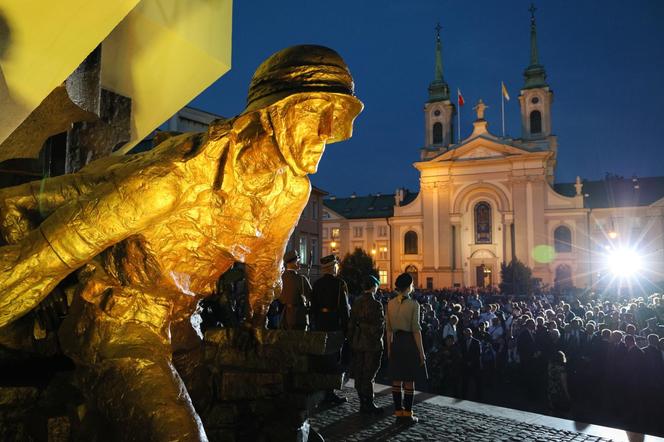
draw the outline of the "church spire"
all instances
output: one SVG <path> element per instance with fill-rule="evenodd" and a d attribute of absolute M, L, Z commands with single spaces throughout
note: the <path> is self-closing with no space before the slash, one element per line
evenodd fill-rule
<path fill-rule="evenodd" d="M 533 3 L 528 11 L 531 12 L 531 23 L 530 44 L 531 48 L 530 65 L 539 65 L 538 59 L 538 55 L 536 35 L 536 26 L 535 13 L 536 9 Z"/>
<path fill-rule="evenodd" d="M 435 28 L 436 30 L 436 43 L 435 66 L 435 70 L 434 81 L 438 81 L 443 82 L 443 73 L 442 54 L 440 36 L 440 31 L 442 28 L 438 22 Z"/>
<path fill-rule="evenodd" d="M 443 75 L 442 48 L 440 37 L 440 31 L 442 28 L 439 23 L 435 26 L 436 34 L 436 42 L 435 65 L 434 79 L 429 86 L 429 102 L 449 100 L 449 86 L 445 81 Z"/>
<path fill-rule="evenodd" d="M 524 88 L 533 88 L 546 86 L 546 73 L 544 68 L 539 62 L 537 43 L 537 35 L 535 15 L 536 8 L 532 3 L 528 11 L 531 13 L 530 40 L 530 64 L 524 72 L 525 84 Z"/>

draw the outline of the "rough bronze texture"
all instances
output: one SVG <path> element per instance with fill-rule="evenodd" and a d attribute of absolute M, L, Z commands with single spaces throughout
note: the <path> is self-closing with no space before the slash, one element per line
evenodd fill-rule
<path fill-rule="evenodd" d="M 237 261 L 245 263 L 249 293 L 249 319 L 255 328 L 264 328 L 267 308 L 281 288 L 282 257 L 288 240 L 308 200 L 311 187 L 307 174 L 315 173 L 326 145 L 351 137 L 353 121 L 363 106 L 353 95 L 353 82 L 345 63 L 335 51 L 319 46 L 298 46 L 281 51 L 266 60 L 255 73 L 246 110 L 237 117 L 212 123 L 205 134 L 185 134 L 167 139 L 151 151 L 131 156 L 104 157 L 89 164 L 79 172 L 0 190 L 0 234 L 8 245 L 0 248 L 0 327 L 9 325 L 36 307 L 62 279 L 76 271 L 76 280 L 70 309 L 58 333 L 63 350 L 77 365 L 78 383 L 90 407 L 127 436 L 155 440 L 207 440 L 207 435 L 187 389 L 195 380 L 184 381 L 171 360 L 171 323 L 187 321 L 201 298 L 213 294 L 218 278 Z M 291 384 L 287 375 L 270 373 L 247 378 L 224 370 L 218 372 L 219 395 L 232 397 L 283 394 Z M 283 337 L 300 354 L 325 354 L 333 344 L 324 334 L 308 337 Z M 268 332 L 253 334 L 259 345 L 277 346 L 282 339 Z M 237 389 L 232 379 L 253 388 L 257 391 Z"/>

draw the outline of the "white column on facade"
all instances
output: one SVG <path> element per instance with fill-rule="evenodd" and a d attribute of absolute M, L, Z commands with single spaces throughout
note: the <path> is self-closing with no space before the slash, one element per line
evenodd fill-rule
<path fill-rule="evenodd" d="M 501 238 L 502 236 L 502 259 L 503 263 L 508 261 L 507 256 L 507 240 L 508 236 L 506 231 L 507 227 L 504 214 L 501 214 L 501 225 L 500 223 L 502 233 Z"/>
<path fill-rule="evenodd" d="M 439 267 L 439 190 L 438 183 L 433 183 L 433 231 L 434 253 L 434 268 L 437 270 Z"/>
<path fill-rule="evenodd" d="M 526 211 L 527 223 L 526 227 L 527 231 L 527 251 L 528 261 L 527 265 L 532 268 L 534 263 L 533 262 L 533 256 L 532 252 L 534 245 L 534 240 L 533 209 L 533 201 L 532 199 L 533 195 L 532 184 L 529 180 L 526 185 L 526 205 L 525 209 Z"/>

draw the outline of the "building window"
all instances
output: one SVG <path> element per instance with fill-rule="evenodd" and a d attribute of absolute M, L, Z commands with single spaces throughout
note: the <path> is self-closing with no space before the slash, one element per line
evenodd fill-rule
<path fill-rule="evenodd" d="M 324 239 L 327 239 L 328 237 L 329 232 L 328 228 L 323 228 L 322 231 L 322 235 Z"/>
<path fill-rule="evenodd" d="M 404 254 L 411 254 L 415 255 L 418 254 L 418 237 L 416 232 L 412 231 L 407 231 L 404 237 Z"/>
<path fill-rule="evenodd" d="M 486 202 L 481 202 L 476 205 L 474 210 L 475 220 L 475 244 L 489 244 L 492 242 L 491 235 L 492 230 L 491 215 L 491 206 Z"/>
<path fill-rule="evenodd" d="M 312 238 L 311 241 L 311 260 L 312 264 L 317 264 L 319 259 L 318 248 L 318 238 Z"/>
<path fill-rule="evenodd" d="M 324 210 L 323 213 L 323 219 L 330 219 L 330 214 L 329 212 Z"/>
<path fill-rule="evenodd" d="M 387 285 L 388 281 L 387 280 L 387 270 L 383 270 L 379 269 L 379 276 L 380 284 L 383 285 Z"/>
<path fill-rule="evenodd" d="M 361 238 L 363 235 L 363 227 L 354 227 L 353 230 L 353 237 L 356 238 Z"/>
<path fill-rule="evenodd" d="M 571 232 L 569 228 L 565 226 L 560 226 L 555 229 L 554 234 L 554 246 L 555 252 L 560 253 L 570 253 L 572 250 L 572 243 Z"/>
<path fill-rule="evenodd" d="M 536 110 L 530 113 L 530 130 L 531 134 L 538 134 L 542 132 L 542 126 L 541 115 L 540 111 Z"/>
<path fill-rule="evenodd" d="M 334 239 L 338 239 L 340 236 L 340 229 L 338 228 L 332 228 L 331 231 L 331 238 Z"/>
<path fill-rule="evenodd" d="M 387 235 L 387 226 L 378 226 L 378 237 L 386 237 Z"/>
<path fill-rule="evenodd" d="M 383 260 L 387 260 L 388 258 L 388 248 L 385 246 L 380 246 L 379 249 L 379 259 Z"/>
<path fill-rule="evenodd" d="M 427 290 L 433 290 L 433 277 L 427 277 L 426 280 L 426 286 Z"/>
<path fill-rule="evenodd" d="M 313 200 L 312 203 L 312 219 L 316 220 L 317 218 L 318 220 L 318 211 L 319 207 L 318 202 L 317 200 Z"/>
<path fill-rule="evenodd" d="M 299 245 L 298 250 L 299 248 L 300 263 L 304 264 L 308 263 L 308 257 L 307 242 L 306 237 L 303 236 L 299 238 Z"/>
<path fill-rule="evenodd" d="M 436 122 L 433 126 L 432 131 L 433 144 L 442 144 L 443 140 L 443 128 L 441 123 L 440 122 Z"/>

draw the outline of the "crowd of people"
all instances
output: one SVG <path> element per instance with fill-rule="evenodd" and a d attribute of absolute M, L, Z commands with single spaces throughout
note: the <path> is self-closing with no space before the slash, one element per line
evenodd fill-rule
<path fill-rule="evenodd" d="M 659 294 L 641 298 L 605 300 L 602 296 L 587 293 L 565 296 L 546 290 L 534 296 L 515 298 L 501 295 L 495 288 L 457 288 L 433 291 L 419 291 L 414 294 L 421 306 L 422 332 L 429 370 L 431 392 L 480 401 L 491 390 L 526 395 L 533 401 L 545 401 L 552 414 L 631 428 L 664 433 L 659 417 L 659 405 L 664 399 L 664 325 L 664 297 Z M 391 295 L 385 292 L 381 299 L 385 304 Z"/>
<path fill-rule="evenodd" d="M 664 401 L 664 295 L 656 294 L 645 297 L 621 298 L 586 292 L 561 293 L 543 288 L 531 296 L 505 296 L 495 287 L 482 288 L 470 287 L 435 290 L 416 290 L 410 294 L 376 290 L 379 282 L 368 280 L 363 294 L 347 294 L 347 287 L 338 275 L 338 260 L 331 255 L 323 264 L 325 276 L 311 286 L 305 277 L 297 273 L 298 261 L 296 253 L 285 256 L 284 291 L 268 315 L 268 327 L 307 330 L 342 331 L 356 348 L 353 361 L 346 361 L 346 367 L 355 373 L 363 411 L 377 412 L 370 386 L 380 366 L 381 381 L 393 382 L 394 356 L 388 361 L 389 344 L 396 333 L 390 326 L 388 306 L 393 299 L 407 299 L 419 307 L 419 328 L 410 324 L 414 336 L 421 335 L 422 363 L 429 375 L 401 380 L 398 390 L 411 395 L 415 380 L 418 389 L 448 396 L 481 401 L 502 396 L 524 397 L 523 407 L 564 417 L 664 435 L 664 424 L 659 417 L 659 405 Z M 361 315 L 371 315 L 371 337 L 359 347 L 353 335 L 353 325 L 357 330 Z M 339 403 L 344 399 L 329 391 L 327 399 Z M 332 365 L 344 362 L 341 354 L 337 359 L 328 361 Z M 498 404 L 510 406 L 514 403 L 498 400 Z M 379 315 L 376 306 L 382 304 L 383 316 Z M 420 358 L 410 355 L 417 365 Z M 383 354 L 383 341 L 388 348 Z"/>

